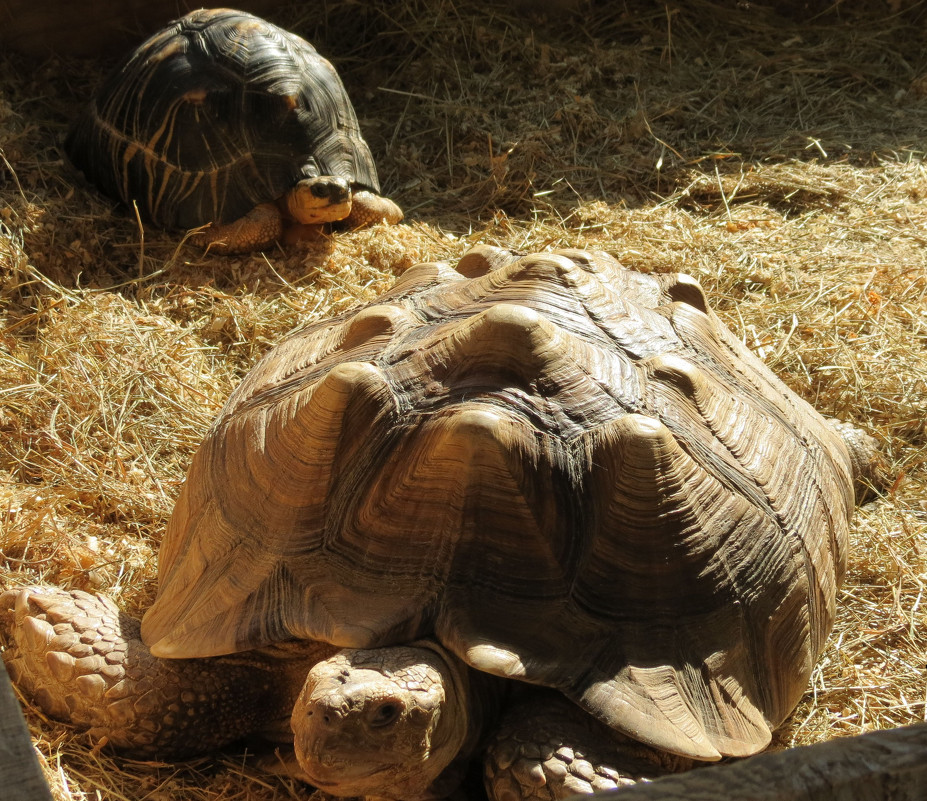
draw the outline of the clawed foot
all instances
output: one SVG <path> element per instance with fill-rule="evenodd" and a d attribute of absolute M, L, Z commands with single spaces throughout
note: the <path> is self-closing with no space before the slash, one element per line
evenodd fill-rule
<path fill-rule="evenodd" d="M 507 712 L 487 751 L 485 766 L 486 787 L 491 801 L 559 801 L 573 795 L 613 790 L 668 773 L 687 769 L 693 763 L 689 760 L 661 753 L 635 742 L 620 737 L 563 697 L 552 693 L 541 692 L 529 700 L 516 705 Z"/>
<path fill-rule="evenodd" d="M 234 658 L 165 660 L 153 657 L 140 638 L 140 622 L 124 614 L 107 597 L 47 587 L 29 587 L 0 593 L 0 630 L 7 645 L 4 658 L 12 679 L 45 714 L 86 730 L 93 741 L 140 757 L 177 758 L 208 752 L 254 731 L 282 712 L 273 703 L 279 691 L 278 660 L 262 660 L 259 655 L 242 655 Z"/>

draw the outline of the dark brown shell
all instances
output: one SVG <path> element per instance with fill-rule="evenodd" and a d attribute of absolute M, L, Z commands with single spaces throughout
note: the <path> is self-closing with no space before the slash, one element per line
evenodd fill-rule
<path fill-rule="evenodd" d="M 65 148 L 74 165 L 103 192 L 131 206 L 135 202 L 143 218 L 165 228 L 190 228 L 208 223 L 227 223 L 239 219 L 260 203 L 276 201 L 300 179 L 328 175 L 342 177 L 359 188 L 380 192 L 374 161 L 360 130 L 354 110 L 335 69 L 305 40 L 253 15 L 227 9 L 193 11 L 145 41 L 105 82 L 66 138 Z"/>
<path fill-rule="evenodd" d="M 641 275 L 625 270 L 607 255 L 574 251 L 524 256 L 484 247 L 462 258 L 457 272 L 444 263 L 413 266 L 378 302 L 295 334 L 269 352 L 234 392 L 194 460 L 162 545 L 159 598 L 144 619 L 143 636 L 157 655 L 189 657 L 220 654 L 296 637 L 366 648 L 431 634 L 477 669 L 558 688 L 615 729 L 658 748 L 703 759 L 756 752 L 799 700 L 831 627 L 837 587 L 842 578 L 853 499 L 849 455 L 833 429 L 747 350 L 710 311 L 698 283 L 684 275 Z"/>

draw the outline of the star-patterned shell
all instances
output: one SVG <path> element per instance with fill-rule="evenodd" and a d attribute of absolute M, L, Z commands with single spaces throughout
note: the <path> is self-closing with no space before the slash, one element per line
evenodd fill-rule
<path fill-rule="evenodd" d="M 759 751 L 800 698 L 830 630 L 844 567 L 853 497 L 850 455 L 833 428 L 750 353 L 713 314 L 698 283 L 685 275 L 645 275 L 627 271 L 606 254 L 569 251 L 527 256 L 484 246 L 465 255 L 455 269 L 442 262 L 409 268 L 392 290 L 370 305 L 298 331 L 269 352 L 235 390 L 195 457 L 162 545 L 159 596 L 143 622 L 143 636 L 157 656 L 199 657 L 234 652 L 292 638 L 322 639 L 341 646 L 375 647 L 432 635 L 476 669 L 557 688 L 618 731 L 663 750 L 707 760 Z"/>

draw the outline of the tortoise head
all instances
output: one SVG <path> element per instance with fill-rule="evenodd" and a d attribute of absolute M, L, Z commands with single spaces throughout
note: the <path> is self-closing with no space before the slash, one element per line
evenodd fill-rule
<path fill-rule="evenodd" d="M 435 647 L 405 646 L 367 650 L 347 649 L 312 667 L 291 717 L 297 759 L 313 785 L 332 795 L 387 798 L 409 801 L 434 797 L 436 782 L 458 756 L 468 736 L 467 685 L 462 668 Z"/>
<path fill-rule="evenodd" d="M 350 184 L 345 178 L 338 176 L 320 176 L 299 180 L 284 198 L 287 213 L 296 221 L 305 224 L 320 224 L 340 221 L 349 215 L 352 205 L 352 193 Z"/>

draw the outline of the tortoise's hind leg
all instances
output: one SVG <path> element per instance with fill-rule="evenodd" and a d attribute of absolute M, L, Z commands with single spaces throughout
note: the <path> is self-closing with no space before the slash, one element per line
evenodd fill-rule
<path fill-rule="evenodd" d="M 873 499 L 877 492 L 887 489 L 889 485 L 889 468 L 887 460 L 880 450 L 876 439 L 865 431 L 850 423 L 833 418 L 827 418 L 827 421 L 842 439 L 849 453 L 852 467 L 856 503 L 861 504 Z"/>
<path fill-rule="evenodd" d="M 610 790 L 669 773 L 685 770 L 692 766 L 692 761 L 657 751 L 618 735 L 558 693 L 550 691 L 533 691 L 531 695 L 507 710 L 487 749 L 485 760 L 485 784 L 490 801 L 558 801 L 573 795 Z"/>
<path fill-rule="evenodd" d="M 277 700 L 281 694 L 275 683 L 281 662 L 255 654 L 207 659 L 162 660 L 152 656 L 139 638 L 139 622 L 121 613 L 110 599 L 82 592 L 32 587 L 4 592 L 0 597 L 0 628 L 8 647 L 3 655 L 13 681 L 48 715 L 87 730 L 93 740 L 142 757 L 179 758 L 213 750 L 261 727 L 269 717 L 286 713 Z"/>

